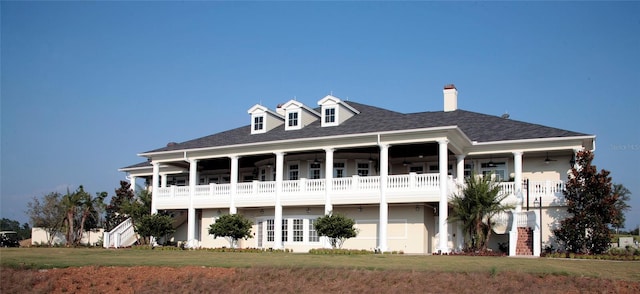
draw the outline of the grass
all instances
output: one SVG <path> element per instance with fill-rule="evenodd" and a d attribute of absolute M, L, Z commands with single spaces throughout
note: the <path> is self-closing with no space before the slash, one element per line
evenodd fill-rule
<path fill-rule="evenodd" d="M 0 263 L 1 267 L 43 269 L 88 266 L 197 266 L 235 268 L 327 269 L 353 269 L 373 271 L 383 271 L 392 270 L 426 272 L 477 273 L 489 273 L 493 276 L 505 272 L 534 274 L 540 276 L 549 275 L 587 277 L 615 280 L 640 281 L 640 262 L 628 262 L 593 260 L 579 260 L 535 258 L 481 257 L 456 256 L 388 255 L 323 255 L 272 253 L 219 253 L 203 251 L 167 251 L 122 249 L 116 250 L 81 248 L 1 248 L 0 253 Z"/>

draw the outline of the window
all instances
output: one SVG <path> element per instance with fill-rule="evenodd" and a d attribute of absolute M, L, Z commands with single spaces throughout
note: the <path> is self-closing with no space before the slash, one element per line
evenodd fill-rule
<path fill-rule="evenodd" d="M 345 163 L 343 162 L 335 162 L 334 165 L 334 178 L 343 178 L 345 175 Z"/>
<path fill-rule="evenodd" d="M 422 165 L 414 165 L 409 167 L 409 172 L 420 174 L 422 174 L 424 169 Z"/>
<path fill-rule="evenodd" d="M 430 165 L 429 168 L 429 172 L 434 173 L 438 173 L 439 171 L 439 165 Z M 447 171 L 448 175 L 452 175 L 453 170 L 453 166 L 452 164 L 448 164 L 447 167 L 448 170 Z"/>
<path fill-rule="evenodd" d="M 298 126 L 298 112 L 292 112 L 288 114 L 288 125 L 289 127 L 293 127 Z"/>
<path fill-rule="evenodd" d="M 287 242 L 288 240 L 288 221 L 287 219 L 283 219 L 282 222 L 282 242 Z"/>
<path fill-rule="evenodd" d="M 267 222 L 267 242 L 274 242 L 274 220 L 272 219 L 268 219 Z"/>
<path fill-rule="evenodd" d="M 325 123 L 334 123 L 335 121 L 335 108 L 326 108 L 325 111 Z"/>
<path fill-rule="evenodd" d="M 481 163 L 481 172 L 483 176 L 489 176 L 493 174 L 494 180 L 499 181 L 505 181 L 508 179 L 505 177 L 506 173 L 506 163 L 504 162 L 494 162 L 496 163 L 489 161 L 491 162 L 485 163 Z"/>
<path fill-rule="evenodd" d="M 258 246 L 259 248 L 263 246 L 263 230 L 264 222 L 260 221 L 258 224 L 257 238 Z"/>
<path fill-rule="evenodd" d="M 255 116 L 254 119 L 254 131 L 260 131 L 264 129 L 264 116 Z"/>
<path fill-rule="evenodd" d="M 315 224 L 315 219 L 309 219 L 309 229 L 308 227 L 309 233 L 309 242 L 319 242 L 319 237 L 316 230 L 315 229 L 314 222 Z"/>
<path fill-rule="evenodd" d="M 320 163 L 310 163 L 309 168 L 309 178 L 312 179 L 320 179 L 321 165 Z"/>
<path fill-rule="evenodd" d="M 260 169 L 260 181 L 266 181 L 266 174 L 267 176 L 266 170 L 267 169 L 264 168 Z"/>
<path fill-rule="evenodd" d="M 471 164 L 464 164 L 464 177 L 467 178 L 471 176 L 472 175 L 473 165 Z"/>
<path fill-rule="evenodd" d="M 357 163 L 357 174 L 360 176 L 368 176 L 369 174 L 369 164 L 368 162 L 364 163 L 364 162 L 362 163 Z"/>
<path fill-rule="evenodd" d="M 298 164 L 292 164 L 290 165 L 289 166 L 289 180 L 298 180 L 299 178 L 299 168 Z"/>
<path fill-rule="evenodd" d="M 293 242 L 303 242 L 304 240 L 304 230 L 303 219 L 293 219 Z"/>

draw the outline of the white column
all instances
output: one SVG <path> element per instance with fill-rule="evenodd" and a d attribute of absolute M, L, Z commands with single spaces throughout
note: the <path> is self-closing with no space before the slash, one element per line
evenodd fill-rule
<path fill-rule="evenodd" d="M 237 214 L 237 209 L 235 205 L 235 200 L 237 192 L 238 179 L 239 175 L 239 166 L 238 168 L 239 156 L 230 156 L 231 161 L 230 176 L 230 201 L 229 214 Z"/>
<path fill-rule="evenodd" d="M 330 148 L 326 148 L 325 151 L 326 152 L 325 169 L 325 215 L 330 214 L 333 209 L 331 198 L 333 178 L 333 161 L 334 149 Z"/>
<path fill-rule="evenodd" d="M 196 214 L 193 202 L 193 198 L 195 197 L 195 189 L 198 181 L 197 168 L 197 160 L 192 159 L 188 161 L 190 165 L 189 178 L 189 205 L 188 209 L 187 232 L 187 240 L 189 248 L 195 247 L 195 241 L 196 219 Z"/>
<path fill-rule="evenodd" d="M 439 212 L 438 224 L 439 222 L 439 241 L 438 250 L 442 253 L 449 253 L 448 242 L 448 224 L 447 220 L 448 216 L 448 188 L 447 190 L 448 182 L 448 140 L 438 140 L 439 148 L 439 175 L 440 183 L 439 181 L 440 189 Z"/>
<path fill-rule="evenodd" d="M 459 186 L 464 184 L 464 163 L 465 155 L 456 155 L 456 182 Z"/>
<path fill-rule="evenodd" d="M 513 152 L 514 158 L 514 181 L 515 195 L 517 199 L 515 210 L 516 212 L 520 212 L 522 210 L 523 196 L 523 187 L 522 182 L 523 184 L 522 173 L 522 163 L 523 153 L 524 152 L 520 151 Z"/>
<path fill-rule="evenodd" d="M 167 181 L 168 175 L 166 174 L 160 174 L 160 180 L 161 178 L 160 187 L 167 187 Z"/>
<path fill-rule="evenodd" d="M 152 162 L 153 171 L 152 180 L 152 193 L 151 212 L 152 214 L 156 214 L 158 212 L 156 208 L 157 198 L 157 192 L 159 189 L 159 163 L 157 162 Z"/>
<path fill-rule="evenodd" d="M 390 146 L 384 144 L 380 144 L 380 164 L 379 162 L 380 170 L 380 192 L 379 225 L 378 248 L 383 252 L 388 251 L 388 247 L 387 240 L 388 235 L 387 231 L 388 227 L 388 204 L 386 198 L 386 193 L 388 174 L 388 150 Z"/>
<path fill-rule="evenodd" d="M 283 211 L 281 203 L 282 186 L 283 182 L 284 160 L 285 152 L 276 152 L 276 192 L 274 222 L 274 249 L 283 249 L 282 234 L 282 227 Z"/>
<path fill-rule="evenodd" d="M 134 176 L 129 176 L 130 184 L 130 188 L 135 195 L 136 189 L 135 189 L 136 187 L 136 177 Z"/>

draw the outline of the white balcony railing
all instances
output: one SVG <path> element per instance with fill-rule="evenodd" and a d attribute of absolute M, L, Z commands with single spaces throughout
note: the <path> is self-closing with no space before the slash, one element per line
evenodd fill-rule
<path fill-rule="evenodd" d="M 414 201 L 426 202 L 431 201 L 438 201 L 440 185 L 439 175 L 435 173 L 419 174 L 411 173 L 403 175 L 391 175 L 387 177 L 387 200 L 391 202 Z M 358 203 L 374 203 L 379 199 L 380 183 L 380 176 L 356 176 L 341 178 L 335 178 L 331 180 L 332 199 L 350 199 Z M 284 180 L 281 185 L 281 199 L 289 199 L 294 203 L 302 204 L 306 200 L 310 200 L 310 204 L 321 204 L 327 189 L 327 179 Z M 236 184 L 234 197 L 241 202 L 234 202 L 238 206 L 264 206 L 275 202 L 276 187 L 276 181 L 254 181 Z M 229 207 L 231 199 L 231 184 L 196 185 L 194 193 L 194 204 L 198 207 Z M 555 205 L 564 203 L 563 190 L 565 184 L 561 181 L 530 181 L 528 198 L 530 207 L 538 196 L 543 198 L 543 206 Z M 190 196 L 190 187 L 186 186 L 159 187 L 153 197 L 160 209 L 167 209 L 188 208 Z M 514 182 L 503 182 L 499 185 L 508 196 L 505 202 L 513 203 L 517 200 Z M 450 194 L 457 193 L 460 189 L 450 177 L 447 182 Z"/>

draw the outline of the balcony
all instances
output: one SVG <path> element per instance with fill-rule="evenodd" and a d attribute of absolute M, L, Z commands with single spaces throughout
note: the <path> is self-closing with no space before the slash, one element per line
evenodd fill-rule
<path fill-rule="evenodd" d="M 158 209 L 188 209 L 191 199 L 195 208 L 228 208 L 232 202 L 237 208 L 248 207 L 269 207 L 275 204 L 277 187 L 275 181 L 254 181 L 236 184 L 235 189 L 229 184 L 219 184 L 199 185 L 195 187 L 194 198 L 190 199 L 190 186 L 175 186 L 158 188 L 154 196 L 154 200 Z M 437 173 L 418 174 L 411 173 L 402 175 L 391 175 L 387 177 L 386 199 L 388 203 L 411 203 L 438 202 L 440 198 L 440 181 Z M 380 203 L 380 176 L 369 176 L 363 177 L 355 175 L 351 177 L 331 179 L 330 186 L 331 191 L 330 196 L 332 205 L 350 205 L 376 204 Z M 285 206 L 324 205 L 328 183 L 326 179 L 303 179 L 296 180 L 286 180 L 282 182 L 280 196 L 281 204 Z M 549 181 L 545 182 L 530 182 L 530 191 L 529 200 L 531 206 L 535 197 L 543 196 L 543 205 L 548 206 L 553 203 L 563 202 L 562 195 L 564 184 L 560 181 Z M 501 188 L 510 195 L 504 201 L 510 203 L 515 203 L 517 199 L 514 193 L 516 185 L 512 182 L 501 182 Z M 451 196 L 458 188 L 453 179 L 449 178 L 447 183 Z M 231 200 L 232 190 L 235 190 L 235 198 Z"/>

